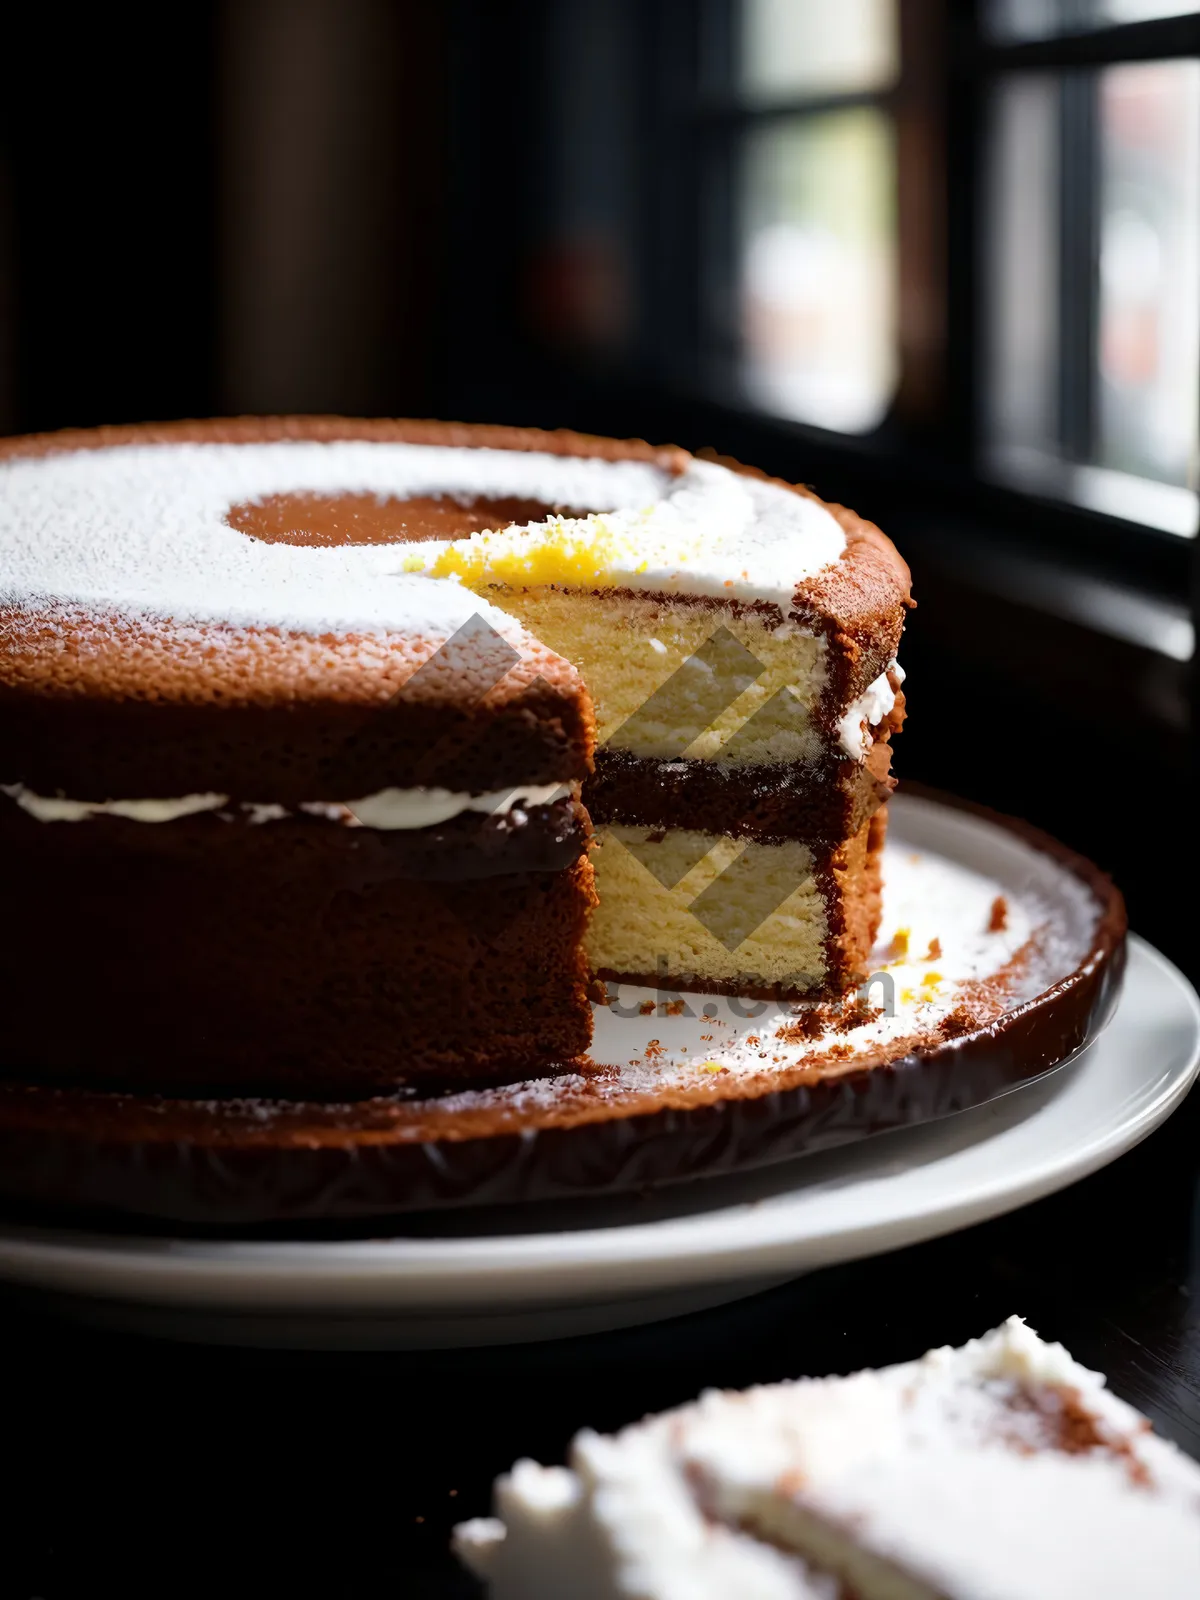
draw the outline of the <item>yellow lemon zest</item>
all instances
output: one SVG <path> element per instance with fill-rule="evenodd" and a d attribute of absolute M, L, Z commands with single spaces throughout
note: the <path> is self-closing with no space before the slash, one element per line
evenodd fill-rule
<path fill-rule="evenodd" d="M 433 577 L 457 576 L 470 586 L 492 583 L 518 588 L 560 583 L 583 587 L 613 587 L 613 569 L 629 569 L 634 553 L 628 538 L 617 534 L 598 517 L 569 527 L 560 519 L 546 526 L 522 532 L 486 532 L 452 543 L 436 558 L 428 570 Z"/>

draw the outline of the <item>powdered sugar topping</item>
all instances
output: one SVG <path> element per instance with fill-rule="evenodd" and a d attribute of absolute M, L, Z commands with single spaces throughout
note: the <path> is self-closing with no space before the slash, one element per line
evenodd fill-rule
<path fill-rule="evenodd" d="M 493 1600 L 576 1594 L 595 1600 L 669 1600 L 738 1594 L 769 1600 L 807 1600 L 849 1592 L 874 1600 L 954 1594 L 962 1600 L 1057 1600 L 1068 1593 L 1115 1599 L 1147 1591 L 1181 1600 L 1200 1591 L 1200 1469 L 1151 1433 L 1136 1412 L 1107 1393 L 1101 1379 L 1015 1319 L 958 1350 L 936 1349 L 919 1361 L 844 1378 L 806 1379 L 734 1393 L 721 1391 L 605 1438 L 585 1430 L 572 1443 L 569 1470 L 554 1469 L 553 1494 L 539 1480 L 547 1470 L 525 1461 L 496 1483 L 496 1517 L 463 1526 L 456 1537 L 460 1553 L 491 1585 Z"/>
<path fill-rule="evenodd" d="M 220 623 L 241 627 L 273 626 L 304 633 L 451 632 L 475 612 L 510 634 L 514 625 L 458 582 L 432 580 L 425 572 L 448 547 L 447 542 L 311 547 L 256 540 L 225 523 L 230 506 L 285 493 L 374 494 L 383 499 L 446 494 L 468 497 L 523 497 L 592 509 L 596 516 L 569 520 L 574 544 L 605 541 L 614 581 L 789 603 L 798 580 L 837 559 L 845 545 L 839 526 L 817 502 L 698 461 L 677 478 L 650 463 L 478 448 L 353 441 L 283 443 L 133 445 L 9 461 L 0 466 L 0 602 L 29 609 L 66 604 L 92 612 L 168 618 L 177 626 Z M 518 536 L 527 543 L 561 538 L 562 522 L 553 519 Z"/>

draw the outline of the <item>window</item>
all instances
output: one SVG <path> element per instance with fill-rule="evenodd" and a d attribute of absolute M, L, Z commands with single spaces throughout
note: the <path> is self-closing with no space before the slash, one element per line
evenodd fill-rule
<path fill-rule="evenodd" d="M 793 0 L 743 0 L 717 94 L 727 98 L 715 108 L 732 148 L 718 152 L 734 175 L 732 313 L 736 389 L 745 399 L 774 414 L 856 434 L 876 427 L 888 412 L 897 384 L 896 151 L 890 96 L 900 71 L 895 0 L 844 0 L 836 6 L 798 4 Z M 714 298 L 716 316 L 728 311 Z"/>
<path fill-rule="evenodd" d="M 723 219 L 726 240 L 707 229 L 699 338 L 719 358 L 708 365 L 726 400 L 837 433 L 862 435 L 889 423 L 879 447 L 906 450 L 912 436 L 988 481 L 1173 535 L 1196 534 L 1200 461 L 1200 22 L 1195 9 L 1143 0 L 982 0 L 973 8 L 878 0 L 730 0 L 707 11 L 725 17 L 717 61 L 702 62 L 700 120 L 707 142 L 701 181 L 732 192 L 712 213 Z M 937 298 L 956 310 L 922 409 L 896 403 L 914 392 L 921 322 L 938 323 Z M 938 136 L 941 63 L 947 65 L 958 104 Z M 943 205 L 960 243 L 943 262 L 937 228 Z"/>
<path fill-rule="evenodd" d="M 911 540 L 938 526 L 971 526 L 973 545 L 1006 540 L 1067 567 L 1088 562 L 1109 581 L 1132 580 L 1181 607 L 1197 520 L 1200 422 L 1200 7 L 1122 0 L 541 0 L 522 49 L 542 51 L 543 75 L 527 98 L 542 118 L 536 240 L 524 286 L 525 325 L 552 366 L 556 394 L 579 396 L 577 414 L 650 433 L 714 440 L 780 474 L 803 471 L 840 496 L 877 508 Z"/>
<path fill-rule="evenodd" d="M 1171 533 L 1194 536 L 1197 526 L 1198 440 L 1200 436 L 1200 61 L 1184 59 L 1003 70 L 1003 57 L 989 96 L 985 178 L 985 225 L 990 246 L 983 267 L 987 314 L 984 463 L 1003 479 Z"/>

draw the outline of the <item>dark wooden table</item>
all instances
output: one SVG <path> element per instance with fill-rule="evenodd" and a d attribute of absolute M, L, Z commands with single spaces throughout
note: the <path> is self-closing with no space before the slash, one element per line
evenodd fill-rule
<path fill-rule="evenodd" d="M 0 1310 L 5 1362 L 0 1437 L 9 1486 L 0 1500 L 0 1594 L 56 1600 L 80 1597 L 291 1595 L 471 1597 L 478 1592 L 446 1552 L 451 1524 L 488 1508 L 491 1479 L 521 1454 L 556 1462 L 581 1425 L 607 1430 L 694 1397 L 700 1390 L 891 1363 L 981 1333 L 1015 1311 L 1086 1364 L 1107 1371 L 1116 1392 L 1148 1413 L 1158 1428 L 1200 1458 L 1200 1095 L 1193 1095 L 1167 1125 L 1116 1164 L 1060 1195 L 958 1235 L 810 1276 L 732 1306 L 642 1329 L 543 1345 L 432 1354 L 333 1355 L 260 1352 L 162 1343 L 80 1330 L 27 1305 Z"/>

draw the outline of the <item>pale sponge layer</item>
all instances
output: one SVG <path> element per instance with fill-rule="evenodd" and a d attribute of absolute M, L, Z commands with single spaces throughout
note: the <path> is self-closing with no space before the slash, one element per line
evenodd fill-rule
<path fill-rule="evenodd" d="M 826 986 L 827 896 L 814 870 L 813 851 L 796 841 L 770 845 L 679 828 L 662 835 L 643 828 L 615 825 L 600 829 L 592 855 L 599 901 L 586 940 L 591 969 L 602 974 L 659 978 L 687 987 L 778 989 L 784 993 L 808 993 Z"/>
<path fill-rule="evenodd" d="M 574 591 L 553 587 L 514 589 L 495 587 L 486 590 L 488 600 L 524 624 L 544 645 L 574 663 L 584 675 L 595 706 L 598 743 L 641 756 L 672 760 L 682 756 L 744 764 L 816 760 L 829 740 L 815 726 L 811 717 L 825 680 L 825 641 L 790 621 L 778 621 L 727 605 L 701 605 L 634 594 Z"/>

